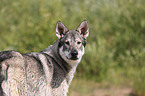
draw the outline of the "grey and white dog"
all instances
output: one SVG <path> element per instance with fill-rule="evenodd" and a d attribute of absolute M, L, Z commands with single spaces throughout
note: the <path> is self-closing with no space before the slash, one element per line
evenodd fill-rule
<path fill-rule="evenodd" d="M 15 51 L 6 51 L 0 52 L 0 96 L 67 96 L 68 88 L 74 76 L 74 74 L 79 63 L 84 53 L 84 49 L 86 44 L 86 38 L 87 38 L 89 34 L 89 30 L 88 26 L 87 21 L 83 21 L 77 29 L 78 30 L 69 30 L 64 26 L 62 22 L 59 21 L 56 26 L 56 35 L 58 38 L 54 45 L 51 45 L 46 49 L 40 52 L 35 52 L 23 54 L 20 53 Z"/>

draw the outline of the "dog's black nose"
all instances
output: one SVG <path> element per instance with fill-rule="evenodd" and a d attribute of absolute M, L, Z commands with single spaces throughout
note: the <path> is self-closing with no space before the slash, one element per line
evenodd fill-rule
<path fill-rule="evenodd" d="M 71 53 L 71 55 L 76 57 L 78 55 L 78 51 L 77 50 L 73 50 Z"/>

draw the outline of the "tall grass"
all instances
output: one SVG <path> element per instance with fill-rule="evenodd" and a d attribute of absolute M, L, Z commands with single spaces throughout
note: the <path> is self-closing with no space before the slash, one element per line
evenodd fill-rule
<path fill-rule="evenodd" d="M 104 81 L 121 83 L 122 84 L 131 82 L 134 89 L 137 94 L 145 94 L 145 88 L 144 86 L 145 60 L 145 5 L 144 7 L 145 1 L 143 0 L 73 0 L 71 1 L 65 0 L 11 0 L 1 0 L 0 7 L 0 50 L 16 50 L 22 53 L 33 51 L 41 51 L 49 45 L 54 43 L 57 38 L 55 35 L 55 26 L 57 21 L 60 20 L 65 24 L 68 29 L 74 29 L 84 20 L 88 20 L 90 31 L 90 35 L 88 38 L 88 43 L 86 47 L 86 51 L 82 61 L 78 68 L 77 73 L 77 77 L 82 77 L 87 79 L 91 79 L 99 82 Z"/>

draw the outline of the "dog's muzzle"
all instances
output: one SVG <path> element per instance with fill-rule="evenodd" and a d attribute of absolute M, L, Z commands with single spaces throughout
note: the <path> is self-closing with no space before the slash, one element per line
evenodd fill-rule
<path fill-rule="evenodd" d="M 71 53 L 71 59 L 73 60 L 77 60 L 78 58 L 78 51 L 76 50 L 72 50 Z"/>

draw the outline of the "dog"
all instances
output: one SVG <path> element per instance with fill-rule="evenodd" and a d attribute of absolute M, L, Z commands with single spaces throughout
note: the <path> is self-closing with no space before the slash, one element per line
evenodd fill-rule
<path fill-rule="evenodd" d="M 86 39 L 88 37 L 89 33 L 89 29 L 87 21 L 84 20 L 79 26 L 76 30 L 68 30 L 61 21 L 58 21 L 56 27 L 56 35 L 58 38 L 54 44 L 55 45 L 51 45 L 46 49 L 40 52 L 32 52 L 24 54 L 14 51 L 6 51 L 0 52 L 0 96 L 67 96 L 68 89 L 71 82 L 74 76 L 77 67 L 83 56 L 85 51 Z"/>

